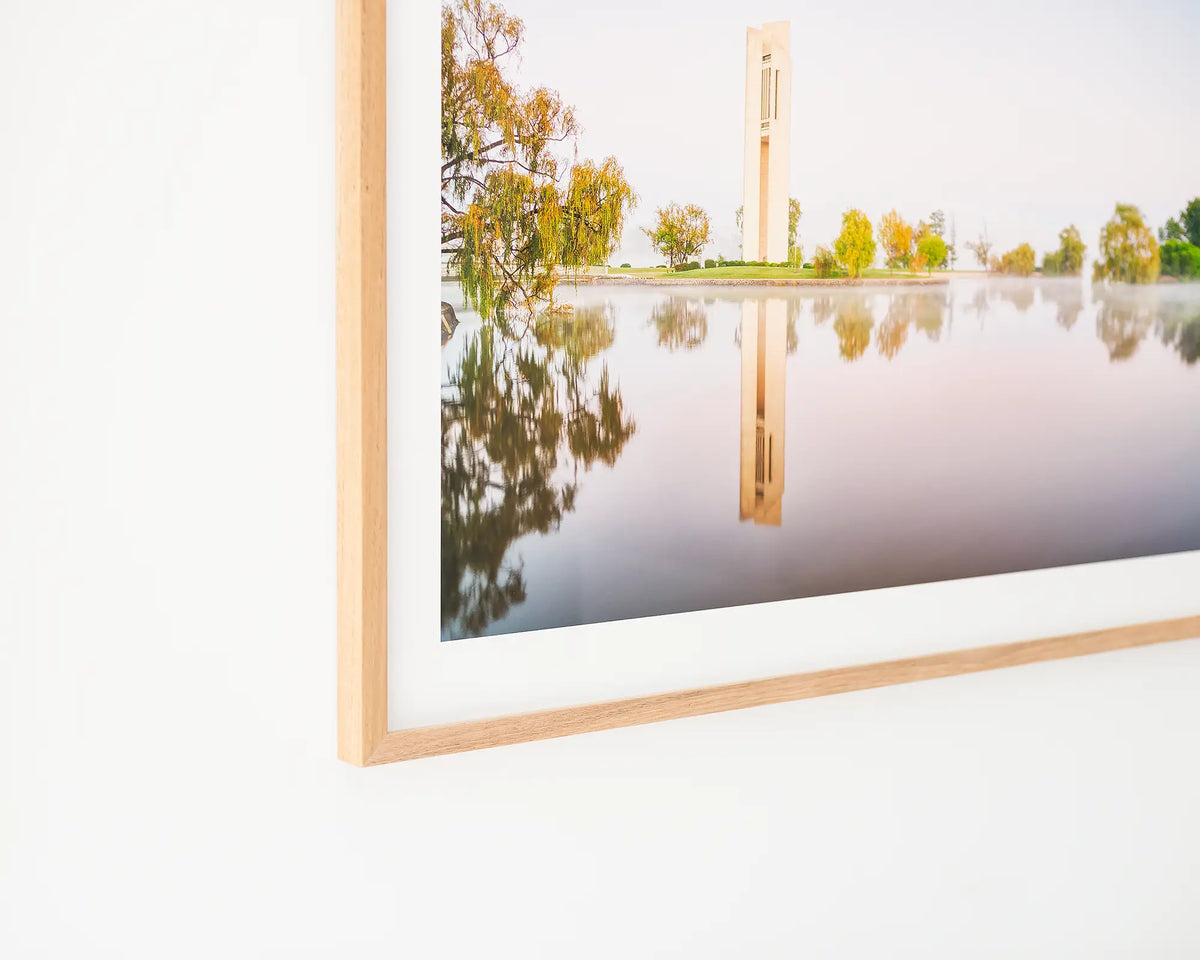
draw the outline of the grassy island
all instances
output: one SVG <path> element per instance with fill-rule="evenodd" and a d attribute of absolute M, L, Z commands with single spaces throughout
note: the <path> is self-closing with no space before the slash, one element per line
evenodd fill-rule
<path fill-rule="evenodd" d="M 669 285 L 735 285 L 806 286 L 891 283 L 903 285 L 925 285 L 947 283 L 951 276 L 946 273 L 930 276 L 926 274 L 882 269 L 864 269 L 858 278 L 849 278 L 844 271 L 839 270 L 823 275 L 818 270 L 775 266 L 734 266 L 723 265 L 710 268 L 675 270 L 668 268 L 611 268 L 604 274 L 577 277 L 579 283 Z"/>
<path fill-rule="evenodd" d="M 834 271 L 831 277 L 821 278 L 816 270 L 786 267 L 728 266 L 687 270 L 672 270 L 668 268 L 610 268 L 608 276 L 619 276 L 697 280 L 726 279 L 751 280 L 788 280 L 837 279 L 846 277 L 844 271 Z M 881 269 L 867 269 L 862 271 L 862 278 L 878 279 L 916 278 L 927 279 L 926 274 L 921 274 Z"/>

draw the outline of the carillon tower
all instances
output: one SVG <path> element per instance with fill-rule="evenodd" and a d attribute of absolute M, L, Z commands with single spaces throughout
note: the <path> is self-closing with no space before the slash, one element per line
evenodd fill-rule
<path fill-rule="evenodd" d="M 747 28 L 745 163 L 743 208 L 743 260 L 778 263 L 788 261 L 788 222 L 792 65 L 790 50 L 790 21 L 766 24 L 762 29 Z"/>

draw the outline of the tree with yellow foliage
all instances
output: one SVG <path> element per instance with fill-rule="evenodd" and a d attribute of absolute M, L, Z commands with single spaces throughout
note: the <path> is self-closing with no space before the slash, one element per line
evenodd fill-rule
<path fill-rule="evenodd" d="M 643 230 L 653 246 L 658 251 L 668 260 L 669 266 L 673 269 L 681 263 L 685 263 L 698 256 L 709 241 L 710 219 L 707 213 L 697 205 L 691 204 L 684 206 L 674 203 L 656 211 L 656 221 L 652 228 Z"/>
<path fill-rule="evenodd" d="M 906 269 L 910 266 L 914 237 L 913 228 L 894 209 L 882 217 L 878 227 L 879 238 L 889 271 L 897 268 Z"/>
<path fill-rule="evenodd" d="M 874 260 L 876 252 L 876 245 L 870 220 L 860 209 L 852 208 L 843 214 L 842 231 L 835 243 L 834 255 L 850 277 L 860 277 L 863 269 L 870 266 Z"/>
<path fill-rule="evenodd" d="M 450 0 L 442 6 L 441 54 L 442 104 L 442 252 L 461 274 L 464 293 L 485 320 L 503 322 L 514 313 L 531 314 L 550 301 L 561 271 L 605 262 L 619 243 L 627 213 L 637 200 L 617 160 L 570 162 L 570 151 L 579 131 L 574 111 L 553 89 L 519 89 L 511 73 L 524 37 L 524 24 L 491 0 Z"/>
<path fill-rule="evenodd" d="M 1024 243 L 1003 255 L 999 260 L 993 259 L 992 267 L 994 272 L 1025 277 L 1032 275 L 1036 268 L 1036 253 L 1030 244 Z"/>
<path fill-rule="evenodd" d="M 1153 283 L 1158 279 L 1161 265 L 1159 246 L 1152 231 L 1145 223 L 1139 209 L 1132 205 L 1117 204 L 1114 215 L 1102 230 L 1100 241 L 1100 260 L 1094 264 L 1093 279 L 1097 281 L 1106 279 L 1131 283 Z"/>

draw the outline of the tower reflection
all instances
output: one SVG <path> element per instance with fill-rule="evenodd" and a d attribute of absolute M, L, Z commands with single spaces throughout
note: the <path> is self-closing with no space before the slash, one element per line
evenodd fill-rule
<path fill-rule="evenodd" d="M 782 498 L 784 487 L 784 447 L 787 338 L 787 303 L 782 299 L 748 300 L 742 304 L 741 349 L 742 366 L 741 407 L 740 515 L 742 521 L 751 520 L 760 525 L 780 526 L 782 521 Z"/>

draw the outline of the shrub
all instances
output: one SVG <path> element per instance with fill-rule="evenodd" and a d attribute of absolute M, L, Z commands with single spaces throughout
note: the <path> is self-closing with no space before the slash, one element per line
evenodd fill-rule
<path fill-rule="evenodd" d="M 696 270 L 700 269 L 701 266 L 699 262 L 691 261 L 691 262 L 680 264 L 675 267 L 675 272 L 682 272 Z"/>
<path fill-rule="evenodd" d="M 621 269 L 627 269 L 631 268 L 631 264 L 629 263 L 625 263 L 621 264 Z"/>
<path fill-rule="evenodd" d="M 1006 253 L 1000 258 L 993 257 L 990 264 L 991 271 L 1010 275 L 1015 275 L 1025 277 L 1032 275 L 1036 268 L 1036 255 L 1032 247 L 1027 243 L 1023 243 L 1016 248 Z"/>
<path fill-rule="evenodd" d="M 717 262 L 712 259 L 706 259 L 704 262 L 705 269 L 714 269 L 718 266 Z"/>
<path fill-rule="evenodd" d="M 837 264 L 834 254 L 826 248 L 822 247 L 818 247 L 813 259 L 812 264 L 817 276 L 821 278 L 829 278 L 833 276 Z"/>
<path fill-rule="evenodd" d="M 1200 247 L 1182 240 L 1169 240 L 1161 246 L 1161 271 L 1163 275 L 1192 280 L 1200 279 Z"/>
<path fill-rule="evenodd" d="M 802 268 L 807 270 L 813 268 L 813 265 L 811 261 L 803 263 Z"/>

